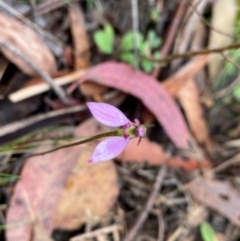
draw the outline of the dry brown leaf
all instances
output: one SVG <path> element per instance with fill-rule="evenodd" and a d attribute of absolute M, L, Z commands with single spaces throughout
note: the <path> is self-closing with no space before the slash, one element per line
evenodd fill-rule
<path fill-rule="evenodd" d="M 168 165 L 175 168 L 181 168 L 187 171 L 191 171 L 195 170 L 204 169 L 212 167 L 212 163 L 207 160 L 203 160 L 199 161 L 193 158 L 190 158 L 186 160 L 182 159 L 184 158 L 178 157 L 171 157 L 173 158 L 169 158 L 166 163 Z"/>
<path fill-rule="evenodd" d="M 146 138 L 142 139 L 140 144 L 138 146 L 138 139 L 134 139 L 130 141 L 130 142 L 123 152 L 123 153 L 118 156 L 117 159 L 119 159 L 124 162 L 147 162 L 151 165 L 161 165 L 165 164 L 174 168 L 181 168 L 185 170 L 190 171 L 201 169 L 210 168 L 211 164 L 208 160 L 204 160 L 198 161 L 197 160 L 192 158 L 185 160 L 180 157 L 174 157 L 168 158 L 160 145 L 154 142 L 150 141 Z"/>
<path fill-rule="evenodd" d="M 185 84 L 188 79 L 192 79 L 206 64 L 209 58 L 209 55 L 204 55 L 195 58 L 190 62 L 183 67 L 178 71 L 163 82 L 163 85 L 170 95 L 175 97 L 180 89 Z"/>
<path fill-rule="evenodd" d="M 236 226 L 240 227 L 240 195 L 229 183 L 222 181 L 213 180 L 209 179 L 199 178 L 198 179 L 186 186 L 186 190 L 190 191 L 191 194 L 200 202 L 210 208 L 218 212 L 222 215 L 230 220 Z"/>
<path fill-rule="evenodd" d="M 84 96 L 91 96 L 100 95 L 106 92 L 108 89 L 107 87 L 90 81 L 82 83 L 81 83 L 79 87 L 81 92 Z"/>
<path fill-rule="evenodd" d="M 39 222 L 40 221 L 36 221 L 35 223 L 34 221 L 33 228 L 33 236 L 32 240 L 37 241 L 54 241 L 54 239 L 52 239 L 50 235 L 48 235 Z"/>
<path fill-rule="evenodd" d="M 130 142 L 123 152 L 118 158 L 122 161 L 130 162 L 128 161 L 142 162 L 146 161 L 152 165 L 161 165 L 165 163 L 166 159 L 165 153 L 164 152 L 159 144 L 150 141 L 146 138 L 142 139 L 140 144 L 138 146 L 138 139 L 136 138 L 130 141 Z"/>
<path fill-rule="evenodd" d="M 55 60 L 51 52 L 39 36 L 31 29 L 17 20 L 9 16 L 2 12 L 0 14 L 0 36 L 7 42 L 12 45 L 26 56 L 40 68 L 50 73 L 54 73 L 56 70 L 56 65 Z M 12 62 L 18 66 L 25 74 L 32 75 L 36 75 L 36 73 L 24 62 L 19 58 L 14 55 L 5 48 L 1 48 L 1 50 L 6 57 Z"/>
<path fill-rule="evenodd" d="M 92 149 L 87 150 L 83 150 L 80 155 L 78 162 L 78 166 L 74 169 L 73 173 L 67 181 L 66 187 L 63 193 L 57 208 L 56 215 L 55 213 L 54 227 L 69 230 L 77 229 L 80 225 L 86 222 L 91 223 L 95 223 L 109 211 L 115 201 L 119 191 L 117 184 L 117 174 L 114 166 L 112 162 L 105 162 L 92 165 L 86 162 L 90 157 L 92 153 Z"/>
<path fill-rule="evenodd" d="M 71 29 L 74 43 L 75 53 L 74 58 L 75 62 L 74 67 L 75 65 L 75 69 L 84 69 L 90 66 L 90 51 L 89 40 L 86 29 L 84 19 L 84 15 L 78 3 L 72 3 L 69 7 L 69 16 L 71 25 Z M 92 96 L 104 93 L 108 88 L 99 84 L 91 82 L 84 82 L 86 83 L 81 83 L 79 87 L 82 94 L 86 96 Z"/>
<path fill-rule="evenodd" d="M 196 85 L 193 79 L 188 79 L 187 81 L 178 93 L 178 98 L 184 110 L 188 120 L 191 129 L 195 137 L 199 144 L 206 144 L 206 142 L 211 138 L 209 138 L 207 126 L 204 118 L 203 113 L 202 107 L 199 98 L 199 93 Z"/>
<path fill-rule="evenodd" d="M 6 233 L 7 240 L 15 241 L 29 241 L 34 223 L 31 222 L 33 213 L 35 217 L 49 236 L 56 224 L 60 225 L 63 217 L 68 217 L 69 224 L 73 225 L 72 228 L 77 226 L 77 221 L 79 225 L 87 218 L 82 216 L 87 209 L 84 203 L 87 195 L 89 195 L 88 208 L 92 217 L 100 215 L 107 211 L 114 203 L 118 194 L 117 176 L 112 162 L 107 162 L 94 165 L 87 164 L 87 156 L 81 154 L 82 152 L 87 146 L 77 146 L 60 150 L 46 155 L 29 158 L 26 163 L 21 174 L 21 179 L 16 185 L 7 214 L 7 224 L 21 223 L 13 229 L 8 229 Z M 76 133 L 81 136 L 92 135 L 91 130 L 98 127 L 91 122 L 86 122 L 79 127 Z M 58 202 L 64 206 L 72 205 L 79 213 L 79 219 L 75 220 L 76 213 L 71 212 L 71 217 L 69 210 L 61 208 L 61 216 L 56 220 L 56 211 L 58 208 Z M 80 169 L 84 168 L 85 171 L 76 172 L 76 166 L 81 155 L 81 164 Z M 65 188 L 71 195 L 71 199 L 67 200 L 62 200 L 62 198 L 68 198 L 65 193 Z M 99 184 L 97 189 L 93 186 Z M 98 203 L 103 198 L 104 202 Z M 98 175 L 98 173 L 104 173 L 104 175 Z M 99 208 L 95 216 L 96 208 Z M 94 199 L 89 197 L 100 197 Z M 93 128 L 88 128 L 90 124 Z M 41 148 L 37 152 L 43 151 Z M 63 211 L 68 212 L 65 215 Z M 104 198 L 100 195 L 104 194 Z M 81 191 L 84 194 L 80 195 Z"/>
<path fill-rule="evenodd" d="M 90 50 L 89 41 L 85 26 L 84 15 L 81 9 L 79 4 L 75 2 L 74 4 L 74 2 L 69 5 L 69 14 L 71 30 L 73 38 L 74 45 L 75 51 L 74 60 L 75 58 L 75 69 L 81 69 L 89 67 L 90 63 Z"/>

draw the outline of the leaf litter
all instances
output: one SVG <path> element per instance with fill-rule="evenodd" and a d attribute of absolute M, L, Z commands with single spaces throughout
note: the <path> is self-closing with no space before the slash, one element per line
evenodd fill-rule
<path fill-rule="evenodd" d="M 16 185 L 7 216 L 7 223 L 20 223 L 24 220 L 32 220 L 32 213 L 38 221 L 46 233 L 50 235 L 54 228 L 75 229 L 85 222 L 88 221 L 94 222 L 107 213 L 116 200 L 119 191 L 117 181 L 117 177 L 115 168 L 112 162 L 106 162 L 96 165 L 89 165 L 87 161 L 91 154 L 92 148 L 85 146 L 80 147 L 76 146 L 69 149 L 63 149 L 48 155 L 29 158 L 22 171 L 21 175 L 21 179 Z M 27 225 L 23 224 L 13 229 L 7 229 L 7 240 L 30 240 L 32 228 L 34 224 L 31 223 Z M 93 123 L 88 121 L 80 126 L 76 131 L 76 135 L 83 136 L 89 135 L 89 126 L 93 127 Z M 37 152 L 43 151 L 40 147 Z"/>
<path fill-rule="evenodd" d="M 50 73 L 56 72 L 56 64 L 55 59 L 49 48 L 45 44 L 39 36 L 32 29 L 25 25 L 24 25 L 12 17 L 11 17 L 6 14 L 1 12 L 0 15 L 0 32 L 1 38 L 7 42 L 12 44 L 15 48 L 19 50 L 27 56 L 33 62 L 38 65 L 41 69 L 45 70 Z M 6 57 L 7 58 L 14 63 L 25 73 L 29 75 L 37 75 L 34 71 L 19 58 L 18 58 L 6 49 L 1 47 L 1 50 Z M 9 29 L 13 29 L 13 31 L 9 31 Z"/>
<path fill-rule="evenodd" d="M 60 150 L 44 156 L 32 157 L 17 166 L 12 160 L 18 159 L 20 155 L 10 154 L 1 156 L 1 169 L 12 175 L 21 172 L 21 179 L 6 181 L 4 189 L 10 201 L 6 211 L 5 240 L 54 240 L 51 236 L 53 230 L 59 229 L 67 232 L 71 240 L 84 240 L 88 237 L 98 240 L 121 240 L 134 232 L 137 240 L 200 240 L 199 231 L 204 239 L 209 238 L 209 231 L 226 240 L 238 240 L 239 224 L 239 169 L 237 161 L 221 169 L 221 173 L 209 176 L 206 170 L 222 163 L 239 151 L 238 145 L 222 147 L 225 141 L 232 141 L 231 136 L 239 138 L 238 116 L 240 103 L 228 93 L 227 98 L 215 99 L 211 92 L 212 82 L 217 80 L 210 80 L 208 72 L 204 68 L 212 56 L 210 54 L 173 62 L 169 65 L 161 66 L 151 75 L 135 70 L 127 64 L 116 62 L 120 55 L 115 49 L 132 26 L 130 8 L 124 8 L 124 1 L 114 2 L 108 1 L 94 4 L 76 3 L 67 4 L 57 1 L 38 4 L 33 8 L 34 21 L 51 15 L 48 29 L 72 46 L 60 45 L 65 56 L 56 55 L 57 38 L 49 40 L 42 39 L 29 27 L 3 13 L 0 33 L 5 41 L 21 51 L 42 69 L 57 77 L 55 85 L 67 85 L 71 82 L 76 82 L 66 88 L 70 105 L 81 104 L 81 112 L 66 118 L 56 117 L 58 122 L 73 126 L 76 138 L 82 138 L 113 130 L 90 119 L 82 123 L 89 115 L 84 104 L 92 100 L 114 104 L 130 119 L 137 118 L 149 124 L 155 123 L 155 128 L 149 130 L 149 136 L 141 140 L 139 145 L 137 139 L 131 140 L 123 152 L 112 161 L 89 166 L 87 162 L 99 140 L 92 143 Z M 157 45 L 152 51 L 164 57 L 169 53 L 178 54 L 177 47 L 183 44 L 185 51 L 191 51 L 195 42 L 194 37 L 197 33 L 201 42 L 197 47 L 207 46 L 211 44 L 206 42 L 208 32 L 205 26 L 201 24 L 201 32 L 193 21 L 185 21 L 194 17 L 194 21 L 200 22 L 205 20 L 206 6 L 217 12 L 215 5 L 205 1 L 202 6 L 189 5 L 187 0 L 183 2 L 158 2 L 151 10 L 151 17 L 146 14 L 146 3 L 139 2 L 140 34 L 146 39 L 145 33 L 152 29 L 156 34 Z M 64 107 L 48 87 L 40 88 L 35 82 L 30 89 L 28 82 L 23 89 L 15 88 L 9 95 L 21 92 L 17 101 L 34 95 L 42 103 L 38 110 L 51 114 L 55 108 L 59 109 Z M 16 59 L 8 50 L 1 48 L 2 53 L 19 68 L 17 75 L 24 73 L 31 76 L 36 74 L 20 59 Z M 146 205 L 154 188 L 159 185 L 163 188 L 157 191 L 155 200 L 151 200 L 150 214 L 145 222 L 141 223 L 137 218 L 146 215 Z M 157 166 L 168 166 L 165 177 L 160 183 L 156 180 Z M 94 41 L 95 35 L 109 54 L 103 55 Z M 106 47 L 104 39 L 113 29 L 115 35 Z M 37 128 L 41 133 L 41 122 L 36 120 L 33 130 Z M 212 105 L 203 105 L 203 100 L 213 98 Z M 228 6 L 236 13 L 236 5 L 231 1 Z M 4 222 L 4 212 L 0 208 L 0 222 Z M 142 224 L 136 234 L 134 228 L 138 222 Z M 106 10 L 111 10 L 109 15 L 100 11 L 101 7 Z M 207 25 L 212 33 L 217 32 L 211 25 Z M 13 134 L 21 137 L 21 130 Z M 228 30 L 234 28 L 231 15 L 231 25 Z M 212 143 L 216 143 L 219 148 L 215 150 Z M 47 44 L 54 50 L 54 54 L 48 49 Z M 163 39 L 163 44 L 159 47 L 159 39 Z M 222 86 L 232 82 L 229 78 Z M 40 147 L 33 151 L 38 152 L 44 148 Z M 122 9 L 127 17 L 123 20 Z M 14 188 L 9 185 L 16 180 Z M 98 14 L 91 11 L 96 7 Z M 201 89 L 195 84 L 200 81 Z M 205 78 L 199 78 L 200 71 Z M 221 24 L 220 32 L 225 30 Z M 134 55 L 132 47 L 129 54 Z M 229 43 L 234 40 L 227 37 Z M 209 111 L 215 113 L 209 117 Z M 177 69 L 172 65 L 177 62 Z M 158 47 L 165 52 L 160 53 Z M 21 139 L 17 144 L 21 147 Z M 217 39 L 222 35 L 218 32 Z M 61 109 L 66 112 L 69 108 Z M 45 81 L 37 77 L 40 82 Z M 206 230 L 206 223 L 210 224 Z M 0 198 L 2 204 L 2 191 Z"/>

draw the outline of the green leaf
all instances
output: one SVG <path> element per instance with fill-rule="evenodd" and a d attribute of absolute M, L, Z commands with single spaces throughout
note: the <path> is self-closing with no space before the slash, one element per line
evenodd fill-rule
<path fill-rule="evenodd" d="M 135 58 L 134 54 L 129 52 L 130 53 L 124 53 L 120 55 L 120 59 L 125 62 L 131 64 L 129 65 L 135 66 Z"/>
<path fill-rule="evenodd" d="M 145 55 L 149 54 L 151 51 L 151 50 L 149 42 L 146 41 L 142 43 L 140 47 L 140 54 L 144 56 Z"/>
<path fill-rule="evenodd" d="M 115 35 L 114 30 L 111 25 L 105 25 L 103 29 L 104 30 L 99 30 L 95 32 L 93 36 L 94 40 L 95 43 L 102 52 L 106 54 L 110 54 L 113 52 L 113 48 Z"/>
<path fill-rule="evenodd" d="M 154 66 L 154 64 L 150 61 L 146 59 L 142 59 L 140 63 L 140 65 L 144 71 L 144 72 L 149 73 L 151 72 Z M 150 54 L 151 50 L 149 43 L 150 42 L 145 41 L 141 46 L 140 50 L 140 54 L 143 56 L 145 56 L 149 54 Z"/>
<path fill-rule="evenodd" d="M 151 61 L 147 60 L 142 60 L 140 63 L 141 67 L 143 68 L 144 72 L 149 73 L 153 70 L 154 65 Z"/>
<path fill-rule="evenodd" d="M 134 34 L 133 32 L 129 32 L 125 34 L 121 40 L 120 46 L 120 50 L 123 51 L 130 51 L 134 49 Z M 143 42 L 143 35 L 140 33 L 138 33 L 137 36 L 137 41 L 138 41 L 137 43 L 139 47 L 140 48 Z"/>
<path fill-rule="evenodd" d="M 158 48 L 160 46 L 161 42 L 161 38 L 157 36 L 156 32 L 152 29 L 150 29 L 147 34 L 147 40 L 149 43 L 151 48 Z"/>
<path fill-rule="evenodd" d="M 153 54 L 153 56 L 154 58 L 159 60 L 161 58 L 161 54 L 160 51 L 155 51 Z M 156 64 L 158 64 L 157 62 Z"/>
<path fill-rule="evenodd" d="M 239 85 L 234 89 L 233 94 L 237 99 L 240 99 L 240 85 Z"/>
<path fill-rule="evenodd" d="M 211 225 L 207 222 L 203 222 L 202 224 L 201 222 L 200 228 L 200 232 L 203 240 L 206 241 L 217 241 L 216 233 L 215 232 Z"/>

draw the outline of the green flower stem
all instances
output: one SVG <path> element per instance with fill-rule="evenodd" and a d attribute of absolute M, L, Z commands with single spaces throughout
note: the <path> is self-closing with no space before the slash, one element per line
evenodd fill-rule
<path fill-rule="evenodd" d="M 113 136 L 122 136 L 123 134 L 121 129 L 117 129 L 119 130 L 116 130 L 99 134 L 83 140 L 72 143 L 66 144 L 67 145 L 62 145 L 57 147 L 43 152 L 30 154 L 31 155 L 26 156 L 24 159 L 35 156 L 44 155 L 58 150 L 61 149 L 74 146 L 83 144 L 88 143 L 101 138 Z"/>

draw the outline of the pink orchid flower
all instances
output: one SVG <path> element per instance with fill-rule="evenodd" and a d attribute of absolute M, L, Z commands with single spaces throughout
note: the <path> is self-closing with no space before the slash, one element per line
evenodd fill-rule
<path fill-rule="evenodd" d="M 87 105 L 95 119 L 101 123 L 107 126 L 112 127 L 120 127 L 117 136 L 110 137 L 102 141 L 96 146 L 90 159 L 89 160 L 90 163 L 94 163 L 106 161 L 114 158 L 120 154 L 125 148 L 131 139 L 135 137 L 139 137 L 139 143 L 141 138 L 146 136 L 146 128 L 143 124 L 142 126 L 137 118 L 132 123 L 120 110 L 113 106 L 105 103 L 100 103 L 88 102 Z"/>

